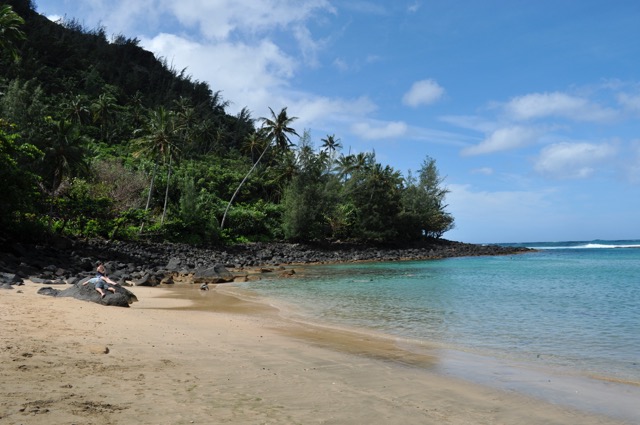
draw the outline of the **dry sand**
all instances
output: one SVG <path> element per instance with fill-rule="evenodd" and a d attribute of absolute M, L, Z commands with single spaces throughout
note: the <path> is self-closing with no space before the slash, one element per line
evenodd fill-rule
<path fill-rule="evenodd" d="M 0 292 L 0 424 L 410 424 L 513 424 L 523 425 L 544 424 L 622 424 L 627 422 L 574 410 L 509 391 L 482 386 L 436 373 L 433 366 L 439 361 L 436 355 L 403 351 L 391 340 L 296 324 L 282 318 L 273 307 L 236 298 L 219 289 L 206 292 L 190 291 L 192 300 L 175 298 L 175 291 L 156 288 L 131 288 L 140 300 L 129 308 L 106 307 L 89 302 L 38 295 L 39 286 L 28 282 L 25 286 Z"/>

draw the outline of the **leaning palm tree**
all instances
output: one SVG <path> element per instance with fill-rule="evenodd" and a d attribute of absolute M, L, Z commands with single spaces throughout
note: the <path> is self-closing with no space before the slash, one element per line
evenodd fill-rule
<path fill-rule="evenodd" d="M 220 225 L 220 229 L 223 230 L 228 211 L 233 201 L 237 195 L 240 189 L 265 154 L 272 145 L 284 151 L 288 150 L 293 144 L 288 136 L 295 135 L 300 137 L 296 131 L 290 126 L 298 117 L 288 117 L 286 106 L 284 107 L 277 116 L 270 107 L 271 118 L 259 118 L 262 122 L 262 126 L 259 131 L 267 142 L 267 144 L 264 150 L 240 183 L 231 198 L 224 212 Z"/>
<path fill-rule="evenodd" d="M 0 5 L 0 51 L 8 51 L 16 61 L 19 59 L 19 53 L 15 43 L 26 38 L 25 34 L 18 28 L 25 23 L 24 19 L 14 12 L 11 6 L 7 5 Z"/>
<path fill-rule="evenodd" d="M 143 156 L 153 160 L 154 166 L 145 211 L 148 211 L 149 206 L 157 169 L 161 160 L 169 162 L 167 185 L 161 223 L 163 225 L 166 212 L 169 184 L 171 173 L 172 160 L 180 151 L 178 144 L 178 139 L 179 129 L 176 128 L 173 114 L 162 106 L 157 109 L 150 111 L 149 116 L 144 128 L 136 130 L 136 133 L 141 133 L 142 135 L 132 141 L 134 149 L 133 156 L 138 157 Z M 144 222 L 139 231 L 142 232 L 144 226 Z"/>

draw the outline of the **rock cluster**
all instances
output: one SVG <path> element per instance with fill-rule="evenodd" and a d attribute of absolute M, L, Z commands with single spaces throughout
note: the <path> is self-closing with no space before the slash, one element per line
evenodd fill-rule
<path fill-rule="evenodd" d="M 435 259 L 448 257 L 515 254 L 529 250 L 525 248 L 504 247 L 495 245 L 479 245 L 443 240 L 433 240 L 404 246 L 378 245 L 364 245 L 345 243 L 317 244 L 281 243 L 256 243 L 206 248 L 199 248 L 182 244 L 97 240 L 75 240 L 60 238 L 48 244 L 32 245 L 0 241 L 0 288 L 11 288 L 22 283 L 24 278 L 42 285 L 72 285 L 79 288 L 79 283 L 93 276 L 97 260 L 103 261 L 109 273 L 109 277 L 123 285 L 138 285 L 153 286 L 178 283 L 203 284 L 213 284 L 255 278 L 260 272 L 280 270 L 282 277 L 294 275 L 293 270 L 288 270 L 283 266 L 364 261 L 389 261 Z M 76 290 L 67 292 L 72 296 L 83 299 L 83 295 Z M 62 291 L 54 292 L 58 297 Z"/>

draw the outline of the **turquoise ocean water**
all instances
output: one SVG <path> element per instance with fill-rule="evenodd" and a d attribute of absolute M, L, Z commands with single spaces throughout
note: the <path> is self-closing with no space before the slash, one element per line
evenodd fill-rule
<path fill-rule="evenodd" d="M 538 252 L 509 256 L 453 258 L 440 260 L 353 264 L 306 267 L 296 279 L 265 280 L 243 286 L 262 296 L 294 307 L 296 314 L 312 321 L 379 332 L 413 340 L 434 343 L 440 347 L 495 359 L 522 362 L 582 375 L 608 378 L 640 384 L 640 240 L 606 241 L 505 244 L 535 248 Z"/>

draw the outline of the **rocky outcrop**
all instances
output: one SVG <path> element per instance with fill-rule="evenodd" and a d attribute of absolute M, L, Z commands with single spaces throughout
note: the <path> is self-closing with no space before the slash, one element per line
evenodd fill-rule
<path fill-rule="evenodd" d="M 13 285 L 24 285 L 24 280 L 14 273 L 10 273 L 0 272 L 0 289 L 13 289 Z"/>
<path fill-rule="evenodd" d="M 269 272 L 278 277 L 292 277 L 296 273 L 290 268 L 296 265 L 369 261 L 392 261 L 437 259 L 450 257 L 512 254 L 530 251 L 526 248 L 517 248 L 492 245 L 478 245 L 435 239 L 407 245 L 368 245 L 345 243 L 309 244 L 295 243 L 259 243 L 203 248 L 198 248 L 182 244 L 96 240 L 74 240 L 61 238 L 47 244 L 35 245 L 4 242 L 0 239 L 0 287 L 10 288 L 27 280 L 42 285 L 72 287 L 57 292 L 56 296 L 88 297 L 105 304 L 112 301 L 97 300 L 98 293 L 94 290 L 84 294 L 86 288 L 79 288 L 78 283 L 94 275 L 96 259 L 103 261 L 111 278 L 122 285 L 147 286 L 182 284 L 216 284 L 234 281 L 247 281 Z M 113 300 L 119 305 L 126 302 Z"/>
<path fill-rule="evenodd" d="M 55 289 L 51 287 L 43 287 L 38 290 L 39 294 L 57 297 L 70 297 L 81 300 L 94 302 L 104 305 L 111 306 L 128 307 L 132 303 L 138 301 L 136 296 L 127 289 L 120 286 L 113 286 L 115 293 L 107 291 L 104 298 L 97 292 L 93 283 L 89 282 L 85 285 L 78 283 L 71 286 L 63 290 Z"/>

